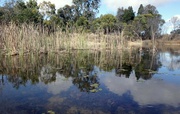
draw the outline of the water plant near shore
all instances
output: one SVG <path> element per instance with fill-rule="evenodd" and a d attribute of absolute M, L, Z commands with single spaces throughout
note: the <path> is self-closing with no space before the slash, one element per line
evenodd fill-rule
<path fill-rule="evenodd" d="M 12 23 L 8 24 L 10 25 L 2 25 L 0 30 L 1 32 L 0 37 L 0 41 L 1 41 L 0 45 L 2 52 L 2 54 L 7 55 L 16 55 L 25 54 L 30 52 L 43 53 L 54 52 L 58 52 L 61 50 L 83 49 L 101 50 L 103 49 L 107 50 L 117 49 L 121 49 L 124 45 L 124 41 L 122 44 L 122 35 L 115 34 L 111 34 L 105 35 L 102 33 L 96 33 L 96 34 L 81 32 L 72 32 L 74 33 L 67 32 L 63 32 L 60 29 L 56 31 L 52 34 L 48 35 L 45 29 L 39 26 L 30 25 L 24 24 L 18 26 Z"/>

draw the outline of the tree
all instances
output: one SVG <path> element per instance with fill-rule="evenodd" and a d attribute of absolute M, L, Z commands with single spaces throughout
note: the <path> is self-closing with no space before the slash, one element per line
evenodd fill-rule
<path fill-rule="evenodd" d="M 144 12 L 143 10 L 142 14 L 150 14 L 154 15 L 155 14 L 159 14 L 159 13 L 155 6 L 154 6 L 150 4 L 148 6 L 147 4 L 144 8 Z"/>
<path fill-rule="evenodd" d="M 121 22 L 128 23 L 134 19 L 135 15 L 133 11 L 133 9 L 130 5 L 130 7 L 127 8 L 129 9 L 119 8 L 118 9 L 116 16 L 116 17 L 120 23 Z"/>
<path fill-rule="evenodd" d="M 29 0 L 29 1 L 25 3 L 25 2 L 20 0 L 15 4 L 14 9 L 15 15 L 13 21 L 15 21 L 17 23 L 32 23 L 36 24 L 40 23 L 41 24 L 43 20 L 43 16 L 41 15 L 39 11 L 39 7 L 36 0 Z"/>
<path fill-rule="evenodd" d="M 140 15 L 136 16 L 132 24 L 133 27 L 134 25 L 134 29 L 131 31 L 134 33 L 137 38 L 139 38 L 143 39 L 145 36 L 145 32 L 147 24 L 146 21 L 147 20 L 145 16 L 146 15 Z"/>
<path fill-rule="evenodd" d="M 137 16 L 138 15 L 139 15 L 143 14 L 144 10 L 144 8 L 142 4 L 141 4 L 138 10 Z"/>
<path fill-rule="evenodd" d="M 90 27 L 88 27 L 89 25 L 89 23 L 86 17 L 83 16 L 81 17 L 76 21 L 76 25 L 77 27 L 82 29 L 83 30 L 81 31 L 86 30 Z"/>
<path fill-rule="evenodd" d="M 87 19 L 93 21 L 91 20 L 95 18 L 95 15 L 98 11 L 99 6 L 100 2 L 100 0 L 73 0 L 73 3 L 75 7 L 73 8 L 75 8 L 76 18 L 77 19 L 82 16 L 86 17 Z"/>
<path fill-rule="evenodd" d="M 64 26 L 68 25 L 70 23 L 74 23 L 75 19 L 74 18 L 74 6 L 65 5 L 63 8 L 58 9 L 57 14 L 58 18 L 62 19 Z"/>
<path fill-rule="evenodd" d="M 110 14 L 105 14 L 107 15 L 102 15 L 100 18 L 100 24 L 103 29 L 104 29 L 104 33 L 107 34 L 113 31 L 114 28 L 117 21 L 116 17 L 114 15 Z"/>
<path fill-rule="evenodd" d="M 123 6 L 122 8 L 118 8 L 116 18 L 117 18 L 119 22 L 123 21 L 124 10 Z"/>
<path fill-rule="evenodd" d="M 161 28 L 165 21 L 162 18 L 162 17 L 157 10 L 155 6 L 148 4 L 150 5 L 148 5 L 144 7 L 144 12 L 143 10 L 142 14 L 137 16 L 135 22 L 136 20 L 136 25 L 137 23 L 142 26 L 139 30 L 143 30 L 140 32 L 144 31 L 145 35 L 144 33 L 144 37 L 147 39 L 151 39 L 154 40 L 154 38 L 159 36 L 161 33 Z"/>
<path fill-rule="evenodd" d="M 44 17 L 45 20 L 49 19 L 56 14 L 55 10 L 56 12 L 55 5 L 56 4 L 52 4 L 49 0 L 49 2 L 43 1 L 43 2 L 39 4 L 39 8 L 40 12 Z"/>
<path fill-rule="evenodd" d="M 90 27 L 92 28 L 90 28 L 91 32 L 95 33 L 96 32 L 98 32 L 98 34 L 101 30 L 101 26 L 100 22 L 101 24 L 100 19 L 99 17 L 95 19 L 94 18 L 93 22 L 92 22 Z"/>
<path fill-rule="evenodd" d="M 130 7 L 127 8 L 129 9 L 125 9 L 124 12 L 123 16 L 122 19 L 123 17 L 123 22 L 128 23 L 133 20 L 134 20 L 135 15 L 133 11 L 133 9 L 130 5 Z"/>
<path fill-rule="evenodd" d="M 13 8 L 16 2 L 15 0 L 11 0 L 7 2 L 5 2 L 5 4 L 1 7 L 0 8 L 0 22 L 2 23 L 6 23 L 7 24 L 12 20 L 14 16 L 14 12 Z"/>
<path fill-rule="evenodd" d="M 179 28 L 180 23 L 180 19 L 176 16 L 175 16 L 171 18 L 170 22 L 172 23 L 173 27 L 173 31 L 174 31 Z"/>
<path fill-rule="evenodd" d="M 59 19 L 56 13 L 55 4 L 53 4 L 50 2 L 43 1 L 43 2 L 39 4 L 39 10 L 41 14 L 42 15 L 44 20 L 43 19 L 43 24 L 46 29 L 47 29 L 48 33 L 49 34 L 54 32 L 54 30 L 55 32 L 58 26 L 62 26 L 62 22 L 60 18 Z"/>

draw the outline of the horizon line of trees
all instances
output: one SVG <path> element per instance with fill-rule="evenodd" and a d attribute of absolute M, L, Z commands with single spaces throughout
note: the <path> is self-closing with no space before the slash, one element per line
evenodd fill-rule
<path fill-rule="evenodd" d="M 63 7 L 56 10 L 55 5 L 50 2 L 43 1 L 42 3 L 38 4 L 36 0 L 30 0 L 25 2 L 24 0 L 12 0 L 7 2 L 2 6 L 0 6 L 0 24 L 8 24 L 11 22 L 15 23 L 16 25 L 20 25 L 24 23 L 29 24 L 39 25 L 46 28 L 50 34 L 58 30 L 59 27 L 63 31 L 68 31 L 72 32 L 74 30 L 97 33 L 103 30 L 104 34 L 115 33 L 121 34 L 123 30 L 125 38 L 132 39 L 138 38 L 145 39 L 150 39 L 159 38 L 161 35 L 162 27 L 165 22 L 162 18 L 161 13 L 160 15 L 155 6 L 148 4 L 150 5 L 143 6 L 142 3 L 139 7 L 137 14 L 133 11 L 132 5 L 127 8 L 118 8 L 117 11 L 116 16 L 109 14 L 101 15 L 100 17 L 96 17 L 96 15 L 99 11 L 98 9 L 100 5 L 101 0 L 73 0 L 73 5 L 66 5 Z M 174 29 L 174 31 L 179 31 L 180 27 L 178 29 Z"/>

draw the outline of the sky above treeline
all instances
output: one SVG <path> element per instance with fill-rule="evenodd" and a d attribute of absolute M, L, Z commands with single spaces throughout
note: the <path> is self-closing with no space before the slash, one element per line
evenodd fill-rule
<path fill-rule="evenodd" d="M 120 7 L 128 8 L 127 7 L 131 5 L 136 13 L 140 5 L 141 4 L 145 5 L 143 6 L 150 4 L 156 6 L 160 14 L 162 15 L 163 19 L 167 20 L 176 15 L 178 16 L 179 15 L 180 17 L 180 0 L 101 0 L 100 9 L 99 7 L 99 12 L 98 16 L 100 16 L 102 14 L 106 14 L 108 13 L 116 15 L 117 9 Z M 45 1 L 50 1 L 55 4 L 57 9 L 64 6 L 64 5 L 69 4 L 67 5 L 72 5 L 72 0 L 47 0 Z M 37 0 L 38 2 L 39 3 L 45 0 Z"/>
<path fill-rule="evenodd" d="M 127 8 L 132 5 L 134 12 L 137 12 L 140 5 L 140 4 L 144 4 L 142 5 L 145 6 L 149 4 L 156 6 L 157 9 L 162 16 L 162 17 L 166 22 L 163 27 L 164 31 L 164 33 L 170 33 L 170 32 L 172 29 L 172 25 L 169 21 L 172 17 L 176 16 L 180 18 L 180 0 L 101 0 L 99 11 L 100 12 L 96 15 L 99 16 L 105 14 L 111 14 L 116 15 L 117 11 L 117 9 L 122 7 Z M 56 9 L 57 9 L 64 6 L 64 5 L 69 4 L 67 5 L 72 5 L 72 0 L 47 0 L 45 1 L 50 1 L 56 5 Z M 39 3 L 45 0 L 37 0 L 38 2 Z"/>
<path fill-rule="evenodd" d="M 144 6 L 150 4 L 156 6 L 157 9 L 162 16 L 163 19 L 167 22 L 166 25 L 167 27 L 171 26 L 169 22 L 170 19 L 174 16 L 176 16 L 180 18 L 180 0 L 101 0 L 99 11 L 100 12 L 96 15 L 99 16 L 105 14 L 111 14 L 116 15 L 117 9 L 122 7 L 127 8 L 128 6 L 132 6 L 135 13 L 138 9 L 141 3 Z M 40 3 L 44 1 L 50 1 L 50 2 L 55 4 L 56 8 L 57 9 L 66 5 L 72 5 L 72 0 L 37 0 L 38 3 Z M 3 1 L 8 1 L 6 0 L 0 0 L 2 6 Z M 27 1 L 29 0 L 25 0 Z M 168 29 L 170 29 L 169 27 Z"/>

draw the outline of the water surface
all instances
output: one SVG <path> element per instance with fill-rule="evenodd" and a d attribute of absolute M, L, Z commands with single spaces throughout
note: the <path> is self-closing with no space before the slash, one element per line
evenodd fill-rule
<path fill-rule="evenodd" d="M 133 114 L 131 113 L 154 114 L 180 113 L 180 54 L 178 51 L 170 50 L 158 50 L 154 53 L 148 49 L 136 49 L 132 50 L 124 50 L 126 51 L 118 50 L 113 52 L 109 51 L 100 52 L 98 51 L 76 51 L 56 54 L 40 55 L 32 55 L 30 54 L 23 57 L 1 57 L 0 62 L 0 114 L 34 114 L 51 113 L 53 112 L 59 114 L 118 114 L 125 113 Z"/>

